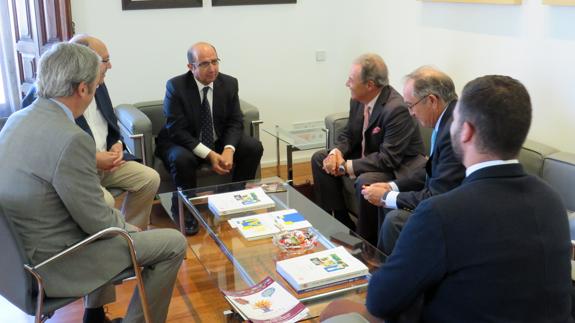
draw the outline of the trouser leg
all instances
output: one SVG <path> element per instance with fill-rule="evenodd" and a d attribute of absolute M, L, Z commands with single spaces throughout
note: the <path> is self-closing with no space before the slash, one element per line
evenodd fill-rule
<path fill-rule="evenodd" d="M 346 207 L 343 196 L 343 185 L 341 177 L 336 177 L 326 173 L 323 169 L 323 161 L 328 154 L 327 150 L 321 150 L 313 154 L 311 162 L 312 173 L 314 181 L 314 191 L 317 204 L 328 213 L 338 210 L 346 210 Z"/>
<path fill-rule="evenodd" d="M 393 179 L 393 175 L 379 172 L 369 172 L 358 175 L 355 184 L 355 193 L 359 203 L 359 209 L 357 229 L 357 233 L 373 245 L 377 245 L 378 228 L 378 207 L 370 203 L 364 199 L 361 193 L 363 186 L 372 184 L 378 182 L 387 182 Z"/>
<path fill-rule="evenodd" d="M 184 257 L 186 249 L 186 240 L 178 231 L 170 229 L 158 229 L 154 230 L 132 234 L 137 252 L 138 263 L 144 267 L 142 274 L 151 316 L 154 323 L 161 323 L 165 322 L 177 274 Z M 136 289 L 133 295 L 123 322 L 125 323 L 138 322 L 144 322 L 144 317 L 138 289 Z"/>
<path fill-rule="evenodd" d="M 159 186 L 160 182 L 159 174 L 151 168 L 134 161 L 128 161 L 114 172 L 108 173 L 102 178 L 102 186 L 119 188 L 128 192 L 124 200 L 122 207 L 122 212 L 125 216 L 126 221 L 142 229 L 146 229 L 149 222 L 150 213 L 154 198 Z"/>
<path fill-rule="evenodd" d="M 388 210 L 386 214 L 380 229 L 379 234 L 378 243 L 377 247 L 387 255 L 391 255 L 402 230 L 412 213 L 408 211 L 404 210 Z"/>
<path fill-rule="evenodd" d="M 234 155 L 234 167 L 232 171 L 232 180 L 235 182 L 254 179 L 263 154 L 263 147 L 260 141 L 245 135 L 243 135 L 237 146 Z"/>

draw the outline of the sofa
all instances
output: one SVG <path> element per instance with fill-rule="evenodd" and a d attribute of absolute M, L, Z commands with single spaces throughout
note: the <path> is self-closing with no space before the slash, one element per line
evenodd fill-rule
<path fill-rule="evenodd" d="M 164 166 L 162 161 L 154 155 L 156 137 L 164 125 L 166 121 L 163 111 L 163 100 L 157 100 L 155 101 L 148 101 L 131 104 L 120 104 L 115 109 L 122 135 L 128 150 L 137 157 L 142 159 L 143 163 L 150 167 L 154 168 L 160 175 L 161 181 L 159 193 L 175 191 L 176 187 L 174 185 L 170 174 Z M 245 134 L 259 139 L 259 125 L 262 123 L 259 120 L 259 110 L 253 105 L 240 99 L 240 106 L 244 119 L 244 130 Z M 198 186 L 204 186 L 220 184 L 231 181 L 231 175 L 223 176 L 217 175 L 211 170 L 211 166 L 206 164 L 197 171 Z M 258 178 L 260 172 L 258 167 Z"/>
<path fill-rule="evenodd" d="M 551 146 L 531 140 L 526 140 L 520 152 L 518 159 L 523 166 L 527 173 L 541 177 L 545 181 L 558 191 L 562 197 L 570 220 L 571 228 L 571 237 L 575 240 L 575 153 L 561 152 L 557 149 Z M 335 140 L 347 122 L 348 112 L 337 112 L 329 115 L 325 117 L 325 125 L 328 130 L 328 136 L 329 150 L 335 146 Z M 359 208 L 352 180 L 346 177 L 344 184 L 344 196 L 347 207 L 350 213 L 357 215 Z M 429 144 L 431 136 L 431 129 L 425 128 L 420 128 L 424 142 L 426 146 L 426 151 L 429 151 Z"/>

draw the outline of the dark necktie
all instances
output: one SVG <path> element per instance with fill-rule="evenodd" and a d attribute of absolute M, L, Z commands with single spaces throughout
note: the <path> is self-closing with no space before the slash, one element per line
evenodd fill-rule
<path fill-rule="evenodd" d="M 207 98 L 207 94 L 209 90 L 209 86 L 203 87 L 203 97 L 201 105 L 200 117 L 201 137 L 201 142 L 206 146 L 212 150 L 214 150 L 214 141 L 213 126 L 212 115 L 209 102 Z"/>

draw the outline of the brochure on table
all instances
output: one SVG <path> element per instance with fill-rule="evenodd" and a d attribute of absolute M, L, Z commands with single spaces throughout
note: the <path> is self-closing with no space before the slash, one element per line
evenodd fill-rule
<path fill-rule="evenodd" d="M 310 289 L 334 284 L 335 283 L 353 280 L 366 276 L 369 272 L 367 267 L 360 261 L 354 257 L 342 246 L 325 250 L 318 252 L 276 262 L 276 269 L 296 291 L 301 292 Z"/>
<path fill-rule="evenodd" d="M 228 222 L 232 228 L 236 228 L 247 240 L 253 240 L 267 238 L 282 231 L 287 231 L 307 228 L 312 226 L 297 210 L 293 209 L 284 210 L 271 212 L 229 219 Z"/>
<path fill-rule="evenodd" d="M 225 297 L 239 314 L 245 319 L 255 323 L 266 322 L 295 322 L 304 318 L 308 315 L 309 310 L 298 300 L 270 277 L 266 278 L 254 286 L 248 289 L 240 291 L 222 291 Z"/>
<path fill-rule="evenodd" d="M 258 187 L 259 188 L 248 189 L 226 193 L 216 194 L 208 196 L 208 204 L 210 209 L 218 216 L 227 215 L 244 212 L 261 209 L 275 207 L 275 202 L 270 197 L 266 195 L 262 188 Z"/>

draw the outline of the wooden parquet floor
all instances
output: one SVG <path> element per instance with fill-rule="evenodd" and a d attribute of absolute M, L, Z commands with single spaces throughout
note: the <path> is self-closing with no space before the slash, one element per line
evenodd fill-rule
<path fill-rule="evenodd" d="M 226 322 L 222 312 L 230 307 L 213 283 L 202 265 L 198 260 L 190 247 L 197 244 L 201 244 L 204 235 L 203 228 L 196 236 L 188 237 L 188 248 L 187 257 L 181 266 L 175 286 L 166 322 L 172 323 L 189 322 Z M 135 286 L 135 281 L 128 281 L 116 287 L 117 299 L 115 303 L 108 305 L 106 309 L 110 318 L 123 317 Z M 83 311 L 82 300 L 79 300 L 55 312 L 54 318 L 46 321 L 50 323 L 76 323 L 82 321 Z M 26 315 L 6 300 L 0 296 L 0 322 L 12 323 L 27 322 L 33 322 L 33 318 Z M 152 225 L 156 227 L 175 227 L 164 210 L 159 203 L 154 205 L 151 216 Z M 311 170 L 308 163 L 294 164 L 294 183 L 303 183 L 311 179 Z M 276 176 L 276 167 L 262 168 L 262 177 Z M 285 179 L 285 166 L 281 173 Z M 318 320 L 309 320 L 313 322 Z"/>

